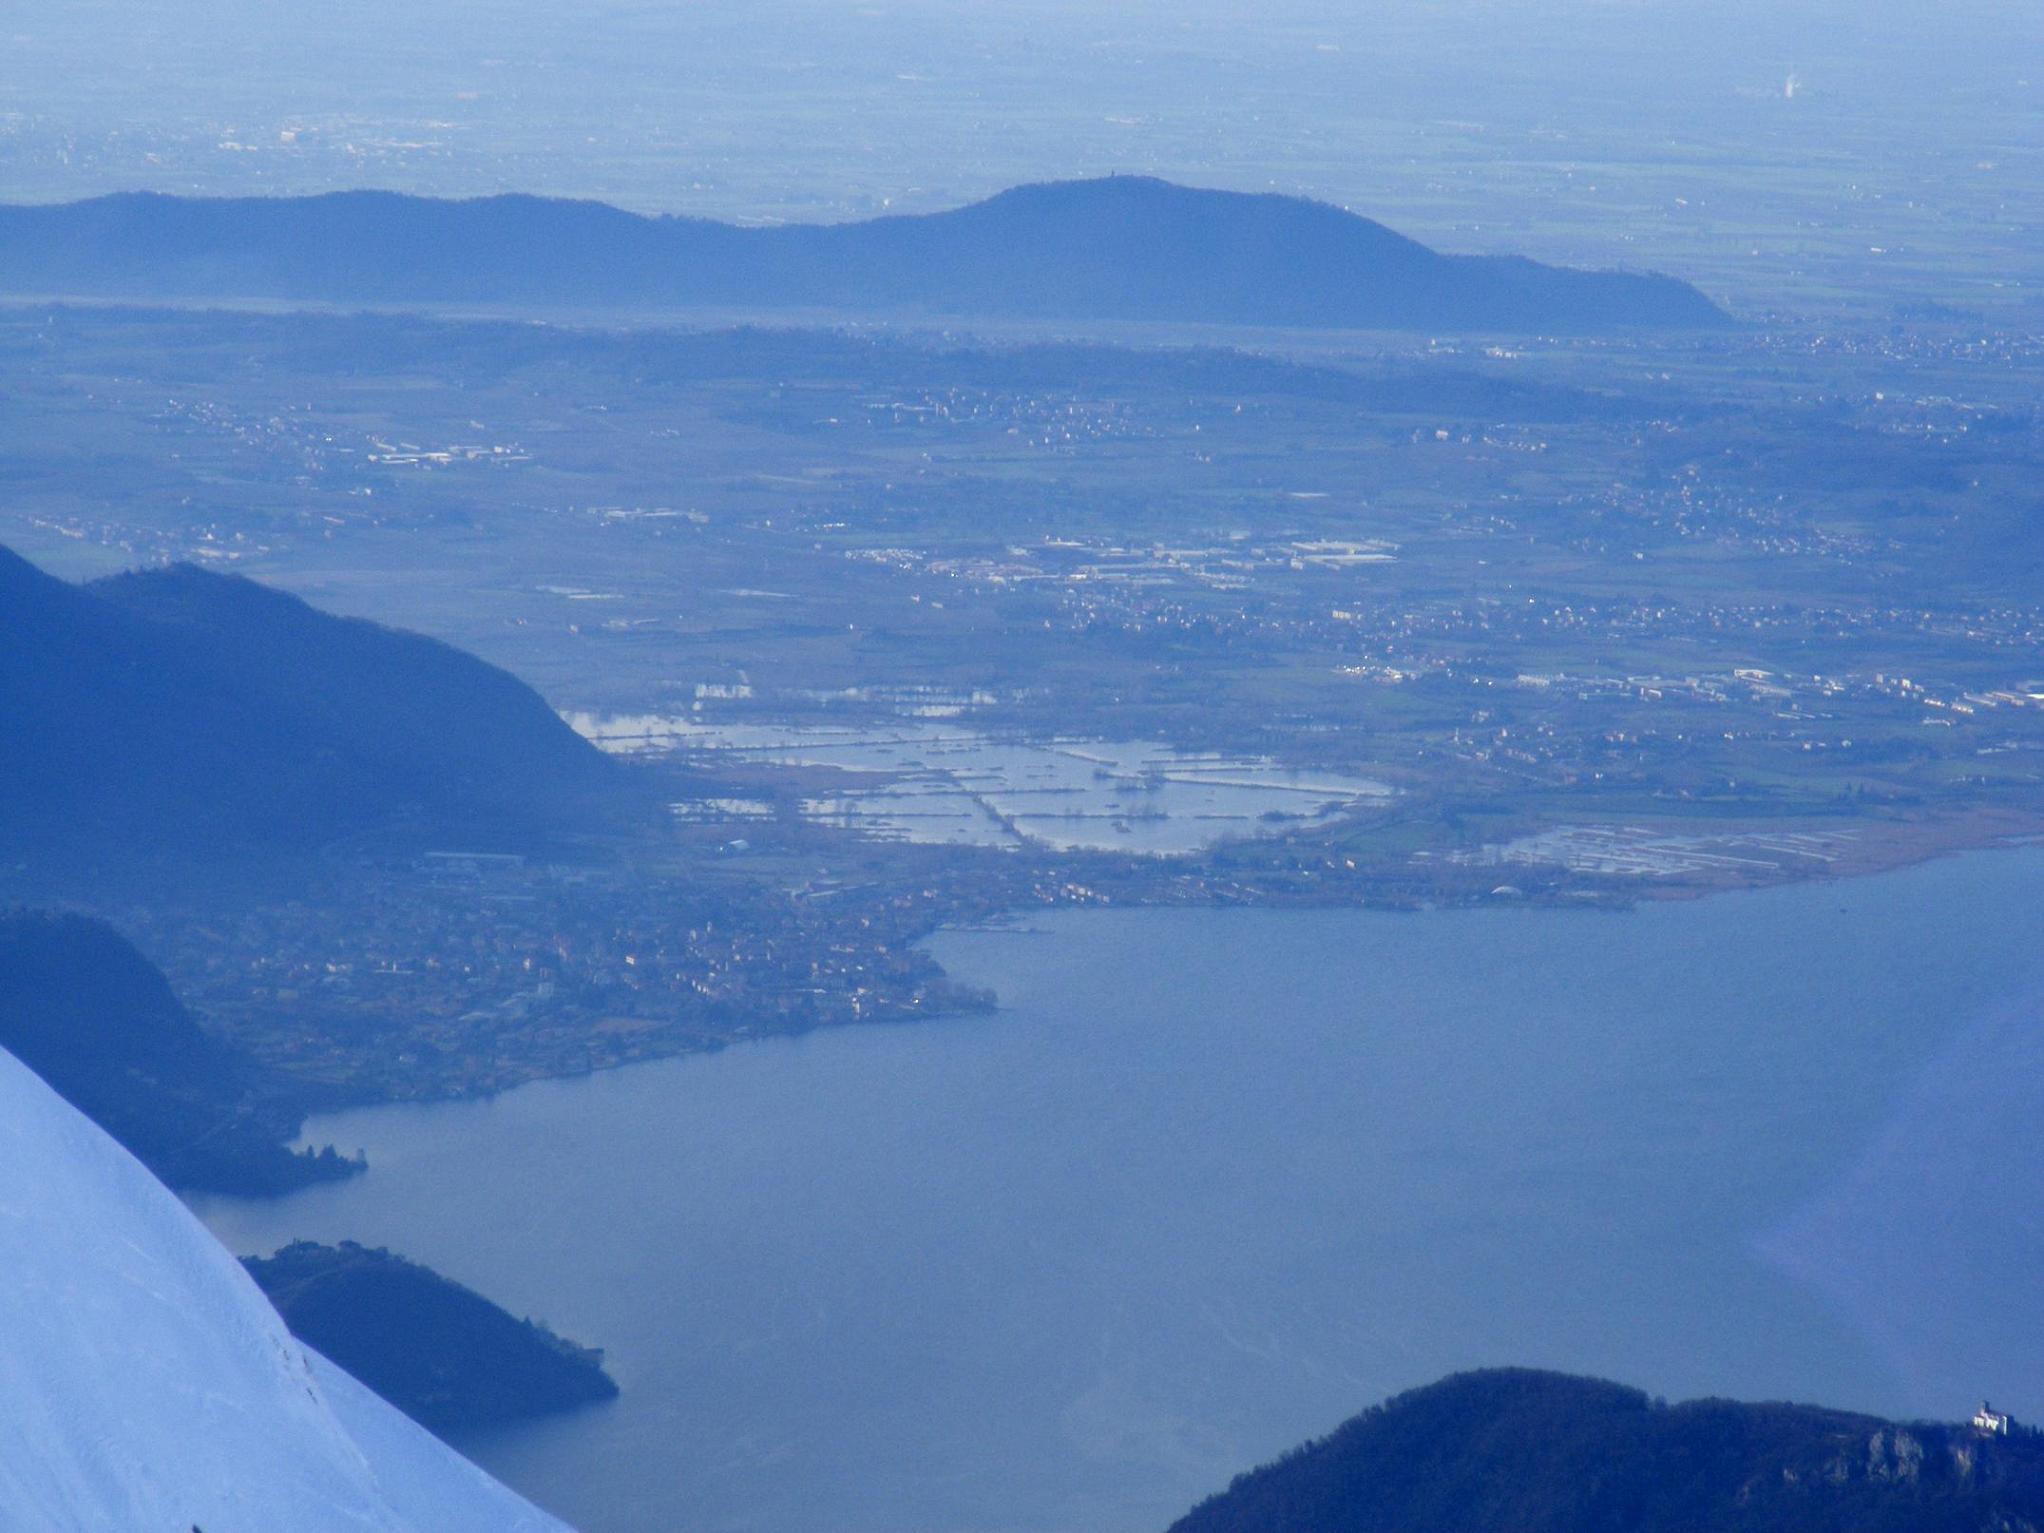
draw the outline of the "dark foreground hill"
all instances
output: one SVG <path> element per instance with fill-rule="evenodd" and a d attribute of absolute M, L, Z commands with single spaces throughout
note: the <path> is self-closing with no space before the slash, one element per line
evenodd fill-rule
<path fill-rule="evenodd" d="M 250 581 L 180 566 L 70 586 L 0 547 L 0 783 L 0 850 L 35 855 L 193 854 L 318 846 L 348 835 L 393 830 L 421 840 L 518 837 L 587 823 L 616 800 L 620 770 L 566 726 L 537 694 L 505 672 L 437 641 L 334 616 Z"/>
<path fill-rule="evenodd" d="M 302 1118 L 288 1094 L 241 1056 L 202 1034 L 158 970 L 108 926 L 82 917 L 31 912 L 0 913 L 0 1044 L 174 1188 L 246 1194 L 279 1193 L 360 1170 L 360 1163 L 338 1157 L 330 1147 L 317 1155 L 286 1149 Z"/>
<path fill-rule="evenodd" d="M 601 1367 L 601 1352 L 569 1343 L 531 1320 L 519 1320 L 478 1294 L 424 1267 L 382 1250 L 343 1241 L 338 1247 L 298 1241 L 268 1258 L 244 1258 L 245 1265 L 295 1334 L 423 1425 L 440 1432 L 500 1423 L 616 1397 L 617 1387 Z"/>
<path fill-rule="evenodd" d="M 1726 325 L 1728 317 L 1691 286 L 1662 275 L 1565 270 L 1513 257 L 1446 256 L 1334 206 L 1292 197 L 1191 189 L 1144 177 L 1029 185 L 951 212 L 844 224 L 743 228 L 697 219 L 640 217 L 602 204 L 511 196 L 452 202 L 365 191 L 296 199 L 190 199 L 127 193 L 67 205 L 0 207 L 0 291 L 22 294 L 171 298 L 258 298 L 351 303 L 467 303 L 564 306 L 804 308 L 1064 320 L 1153 320 L 1295 327 L 1564 332 Z"/>
<path fill-rule="evenodd" d="M 1328 1436 L 1239 1479 L 1177 1523 L 1171 1533 L 1689 1533 L 2030 1533 L 2044 1527 L 2044 1437 L 1986 1437 L 1961 1426 L 1892 1424 L 1872 1417 L 1802 1406 L 1706 1400 L 1668 1406 L 1619 1385 L 1522 1369 L 1463 1374 L 1404 1395 L 1353 1419 Z"/>

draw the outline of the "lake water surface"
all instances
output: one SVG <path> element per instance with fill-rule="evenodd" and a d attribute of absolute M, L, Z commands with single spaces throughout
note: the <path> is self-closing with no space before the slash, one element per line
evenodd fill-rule
<path fill-rule="evenodd" d="M 1987 1397 L 2044 1416 L 2043 1067 L 2036 1006 L 2044 851 L 1977 854 L 1876 878 L 1605 913 L 1521 909 L 1430 913 L 1179 911 L 1063 913 L 1027 932 L 946 934 L 933 946 L 949 969 L 1002 994 L 1000 1016 L 820 1034 L 522 1089 L 490 1102 L 361 1111 L 315 1121 L 307 1136 L 369 1152 L 368 1176 L 270 1203 L 207 1202 L 200 1210 L 234 1250 L 266 1251 L 298 1235 L 390 1245 L 608 1352 L 623 1399 L 587 1413 L 463 1443 L 485 1466 L 594 1533 L 678 1529 L 853 1533 L 1156 1529 L 1233 1475 L 1392 1392 L 1464 1366 L 1523 1362 L 1610 1375 L 1674 1397 L 1712 1391 L 1955 1417 Z"/>

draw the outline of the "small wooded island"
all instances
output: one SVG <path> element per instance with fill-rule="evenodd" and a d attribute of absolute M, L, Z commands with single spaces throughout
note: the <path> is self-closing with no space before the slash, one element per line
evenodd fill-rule
<path fill-rule="evenodd" d="M 1524 1369 L 1464 1373 L 1393 1398 L 1278 1460 L 1242 1476 L 1175 1524 L 1170 1533 L 1584 1533 L 2017 1533 L 2044 1529 L 2044 1435 L 2024 1431 L 1985 1407 L 1975 1424 L 1895 1423 L 1864 1415 L 1809 1406 L 1710 1399 L 1670 1405 L 1618 1384 Z"/>
<path fill-rule="evenodd" d="M 603 1369 L 601 1350 L 575 1345 L 530 1319 L 519 1319 L 467 1288 L 398 1255 L 343 1240 L 337 1247 L 300 1240 L 266 1258 L 246 1257 L 243 1263 L 295 1335 L 436 1434 L 501 1423 L 615 1398 L 619 1389 Z"/>

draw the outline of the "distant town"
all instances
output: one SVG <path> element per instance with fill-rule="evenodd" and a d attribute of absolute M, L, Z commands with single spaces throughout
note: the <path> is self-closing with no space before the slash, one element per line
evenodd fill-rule
<path fill-rule="evenodd" d="M 132 933 L 209 1022 L 285 1069 L 350 1096 L 457 1095 L 760 1035 L 985 1007 L 918 947 L 932 931 L 1070 903 L 1608 904 L 1863 871 L 2044 831 L 2044 541 L 2018 511 L 2044 467 L 2034 412 L 2044 350 L 2028 333 L 1930 322 L 1883 331 L 1795 325 L 1666 341 L 1370 342 L 1302 355 L 1288 338 L 955 346 L 837 332 L 589 330 L 428 319 L 27 307 L 0 316 L 0 373 L 14 401 L 0 443 L 14 474 L 0 539 L 72 575 L 178 558 L 280 584 L 323 607 L 433 634 L 507 668 L 657 788 L 669 823 L 653 845 L 334 847 L 282 897 L 258 875 L 202 901 L 72 890 Z M 42 872 L 0 869 L 0 897 L 44 897 Z"/>

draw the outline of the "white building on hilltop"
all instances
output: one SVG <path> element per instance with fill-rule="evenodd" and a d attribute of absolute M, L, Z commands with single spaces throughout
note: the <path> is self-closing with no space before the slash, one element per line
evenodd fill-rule
<path fill-rule="evenodd" d="M 2012 1418 L 2006 1413 L 1995 1411 L 1988 1402 L 1984 1402 L 1971 1420 L 1974 1428 L 1984 1434 L 1999 1436 L 2009 1436 L 2013 1426 Z"/>

